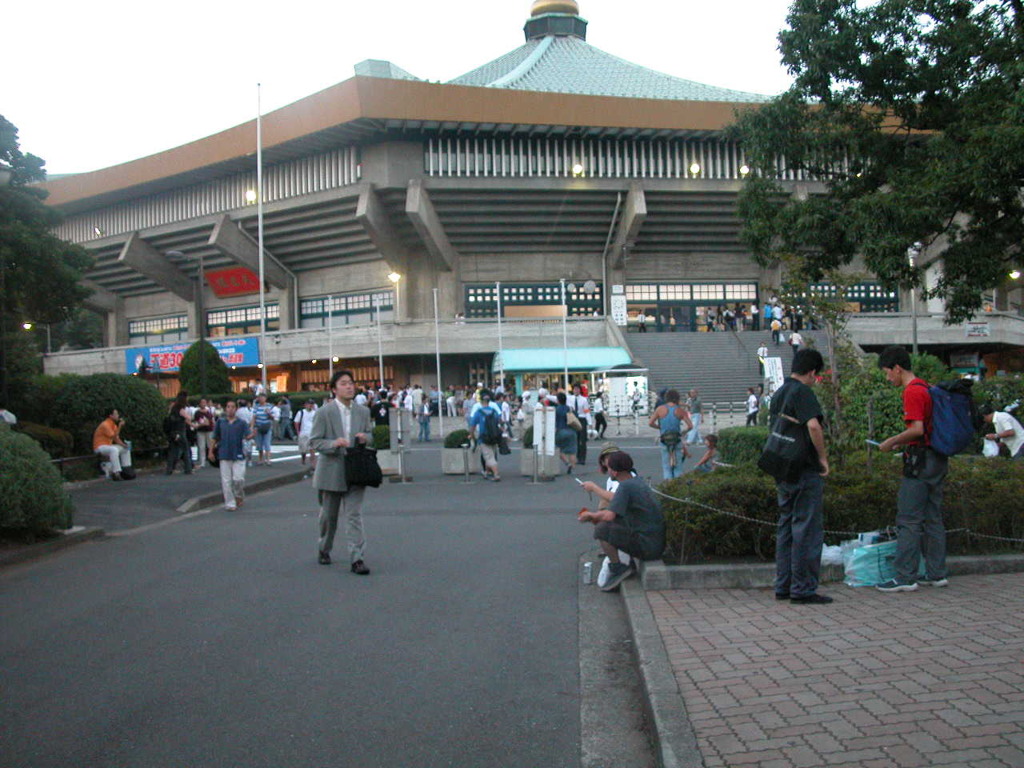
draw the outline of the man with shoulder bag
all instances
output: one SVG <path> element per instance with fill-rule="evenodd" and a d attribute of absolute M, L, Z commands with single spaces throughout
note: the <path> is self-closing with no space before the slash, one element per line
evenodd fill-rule
<path fill-rule="evenodd" d="M 309 441 L 310 448 L 319 454 L 312 486 L 318 490 L 320 503 L 318 562 L 323 565 L 329 565 L 340 512 L 344 510 L 346 522 L 346 534 L 352 573 L 367 576 L 370 572 L 364 561 L 365 541 L 362 522 L 362 508 L 365 486 L 350 484 L 347 477 L 345 457 L 348 449 L 360 444 L 366 445 L 372 432 L 370 412 L 367 407 L 354 402 L 355 386 L 353 374 L 347 370 L 337 370 L 331 379 L 330 386 L 335 398 L 316 411 Z"/>
<path fill-rule="evenodd" d="M 823 541 L 823 502 L 824 480 L 830 472 L 824 437 L 822 407 L 811 388 L 824 365 L 821 353 L 813 349 L 803 349 L 794 356 L 791 376 L 772 397 L 770 409 L 770 434 L 758 466 L 776 478 L 780 516 L 777 528 L 775 598 L 798 604 L 829 604 L 834 599 L 817 593 Z"/>

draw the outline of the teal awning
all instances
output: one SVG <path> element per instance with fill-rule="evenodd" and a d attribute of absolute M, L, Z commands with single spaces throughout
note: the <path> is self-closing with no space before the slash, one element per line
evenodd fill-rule
<path fill-rule="evenodd" d="M 569 372 L 587 372 L 631 363 L 630 353 L 620 347 L 596 347 L 570 348 L 566 351 L 560 348 L 541 348 L 507 349 L 495 355 L 492 371 L 519 372 L 535 373 L 563 371 L 567 365 Z"/>

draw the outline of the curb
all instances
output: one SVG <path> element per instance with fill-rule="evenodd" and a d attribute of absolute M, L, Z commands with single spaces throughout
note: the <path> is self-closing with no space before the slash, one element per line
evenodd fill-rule
<path fill-rule="evenodd" d="M 278 486 L 301 482 L 309 468 L 304 467 L 291 473 L 261 479 L 245 486 L 246 495 L 257 493 L 274 488 Z M 188 499 L 176 508 L 175 513 L 179 516 L 218 506 L 223 503 L 223 495 L 221 491 L 217 491 Z"/>
<path fill-rule="evenodd" d="M 93 527 L 77 527 L 61 533 L 60 537 L 52 540 L 26 546 L 0 556 L 0 568 L 33 560 L 75 545 L 80 543 L 105 537 L 106 533 L 103 528 Z"/>
<path fill-rule="evenodd" d="M 647 600 L 643 586 L 639 582 L 627 580 L 620 587 L 625 605 L 643 687 L 648 718 L 652 726 L 652 737 L 658 763 L 661 768 L 703 768 L 704 764 L 674 673 L 666 652 L 660 631 Z"/>
<path fill-rule="evenodd" d="M 775 563 L 669 566 L 662 561 L 651 561 L 643 564 L 641 579 L 644 589 L 653 591 L 685 588 L 690 589 L 715 588 L 744 589 L 769 588 L 774 585 Z M 953 576 L 963 575 L 1020 572 L 1024 571 L 1024 555 L 1010 554 L 1006 555 L 979 555 L 951 556 L 947 558 L 948 572 Z M 844 577 L 843 566 L 822 566 L 820 582 L 842 584 Z"/>

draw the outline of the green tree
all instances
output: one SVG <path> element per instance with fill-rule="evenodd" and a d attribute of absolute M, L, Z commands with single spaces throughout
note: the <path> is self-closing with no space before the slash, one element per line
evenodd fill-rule
<path fill-rule="evenodd" d="M 17 128 L 0 115 L 0 170 L 11 172 L 8 183 L 0 185 L 0 377 L 0 397 L 5 398 L 25 382 L 22 375 L 8 364 L 9 349 L 18 344 L 15 334 L 23 334 L 21 323 L 27 320 L 42 324 L 56 324 L 65 321 L 88 293 L 78 282 L 93 261 L 86 250 L 56 237 L 51 231 L 62 221 L 59 212 L 43 203 L 46 192 L 32 185 L 45 180 L 44 161 L 34 155 L 22 153 L 19 147 Z"/>
<path fill-rule="evenodd" d="M 800 253 L 805 259 L 811 281 L 862 254 L 868 268 L 890 288 L 918 283 L 920 267 L 908 264 L 907 248 L 916 241 L 942 249 L 943 275 L 929 294 L 946 300 L 947 322 L 963 321 L 981 307 L 981 292 L 1004 283 L 1011 267 L 1021 263 L 1020 243 L 1024 240 L 1024 88 L 1024 2 L 1020 0 L 881 0 L 867 5 L 857 0 L 795 0 L 779 40 L 783 60 L 796 80 L 790 90 L 767 105 L 740 115 L 734 131 L 743 143 L 752 170 L 740 200 L 746 240 L 762 263 L 776 262 L 781 254 Z M 821 194 L 787 195 L 781 180 L 796 171 L 823 182 Z"/>
<path fill-rule="evenodd" d="M 194 395 L 223 394 L 233 392 L 227 367 L 214 347 L 207 341 L 197 341 L 190 346 L 183 356 L 180 366 L 179 377 L 181 388 Z M 202 387 L 204 379 L 206 387 Z M 202 370 L 205 362 L 205 372 Z"/>

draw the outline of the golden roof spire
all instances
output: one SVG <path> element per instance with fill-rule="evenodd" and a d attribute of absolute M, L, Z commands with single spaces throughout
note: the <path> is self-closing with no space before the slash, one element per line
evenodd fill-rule
<path fill-rule="evenodd" d="M 556 13 L 574 15 L 579 15 L 579 7 L 576 0 L 535 0 L 531 10 L 531 16 L 534 17 L 549 13 Z"/>

